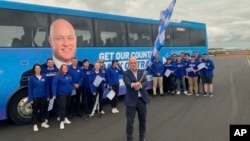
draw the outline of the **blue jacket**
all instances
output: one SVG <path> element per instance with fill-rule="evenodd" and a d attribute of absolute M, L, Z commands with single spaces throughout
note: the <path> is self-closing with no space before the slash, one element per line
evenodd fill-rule
<path fill-rule="evenodd" d="M 151 66 L 151 72 L 153 76 L 153 77 L 157 77 L 157 73 L 161 73 L 160 74 L 161 77 L 163 75 L 164 67 L 162 62 L 160 61 L 156 61 L 158 62 L 154 61 Z"/>
<path fill-rule="evenodd" d="M 185 76 L 186 72 L 185 68 L 186 70 L 186 68 L 184 63 L 182 62 L 178 63 L 177 61 L 176 64 L 176 72 L 175 73 L 177 78 L 183 78 L 181 77 Z"/>
<path fill-rule="evenodd" d="M 118 69 L 116 66 L 115 68 L 111 66 L 107 69 L 107 82 L 109 86 L 115 85 L 119 85 L 119 74 L 121 75 L 123 74 L 123 70 L 119 65 Z"/>
<path fill-rule="evenodd" d="M 173 71 L 173 73 L 176 72 L 176 68 L 175 64 L 171 63 L 169 64 L 165 63 L 164 66 L 164 72 L 163 70 L 164 74 L 167 69 L 171 71 Z"/>
<path fill-rule="evenodd" d="M 213 71 L 215 67 L 213 61 L 210 59 L 206 59 L 208 60 L 203 60 L 203 64 L 204 62 L 205 64 L 207 68 L 208 69 L 204 68 L 202 69 L 201 72 L 202 74 L 201 75 L 209 77 L 213 77 L 214 75 Z"/>
<path fill-rule="evenodd" d="M 198 67 L 198 62 L 196 61 L 192 62 L 190 61 L 187 65 L 186 67 L 188 68 L 193 67 L 194 70 L 197 70 L 198 69 L 197 65 Z M 188 76 L 191 77 L 198 77 L 198 72 L 195 72 L 195 74 L 192 70 L 191 72 L 188 72 Z"/>
<path fill-rule="evenodd" d="M 59 74 L 55 76 L 52 83 L 52 92 L 53 96 L 55 96 L 59 94 L 62 95 L 71 95 L 72 92 L 74 88 L 74 84 L 72 78 L 69 74 L 61 75 Z"/>
<path fill-rule="evenodd" d="M 101 76 L 99 77 L 105 78 L 105 74 L 101 71 L 101 68 L 98 74 L 97 72 L 96 74 L 95 70 L 93 70 L 90 72 L 89 79 L 89 83 L 91 91 L 92 94 L 97 92 L 97 87 L 95 87 L 93 83 L 96 77 L 97 76 Z M 103 82 L 99 85 L 102 89 L 103 91 L 105 88 L 104 84 L 105 82 L 105 81 L 101 81 Z"/>
<path fill-rule="evenodd" d="M 57 75 L 58 71 L 58 70 L 55 66 L 54 69 L 51 70 L 47 68 L 43 69 L 43 73 L 46 77 L 48 81 L 49 93 L 52 98 L 52 82 L 55 75 Z"/>
<path fill-rule="evenodd" d="M 89 82 L 89 77 L 92 69 L 89 67 L 88 69 L 84 68 L 82 68 L 83 73 L 83 77 L 82 86 L 81 84 L 82 88 L 89 88 L 90 87 Z"/>
<path fill-rule="evenodd" d="M 35 75 L 31 75 L 29 78 L 28 83 L 28 99 L 29 101 L 33 101 L 34 98 L 38 98 L 45 97 L 49 98 L 50 96 L 49 94 L 48 81 L 45 75 L 42 75 L 40 81 Z"/>
<path fill-rule="evenodd" d="M 68 74 L 71 75 L 72 79 L 74 84 L 78 84 L 82 85 L 82 82 L 84 78 L 83 79 L 84 75 L 83 77 L 83 71 L 81 67 L 79 66 L 78 66 L 75 68 L 74 69 L 72 65 L 71 65 L 69 66 L 68 67 Z"/>

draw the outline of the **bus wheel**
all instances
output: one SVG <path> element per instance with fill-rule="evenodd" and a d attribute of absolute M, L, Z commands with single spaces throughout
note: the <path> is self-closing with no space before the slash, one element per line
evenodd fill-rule
<path fill-rule="evenodd" d="M 32 109 L 31 105 L 28 101 L 28 91 L 27 89 L 23 89 L 16 94 L 14 96 L 11 100 L 9 104 L 8 110 L 9 112 L 9 116 L 14 123 L 21 125 L 23 125 L 31 122 L 32 113 Z"/>

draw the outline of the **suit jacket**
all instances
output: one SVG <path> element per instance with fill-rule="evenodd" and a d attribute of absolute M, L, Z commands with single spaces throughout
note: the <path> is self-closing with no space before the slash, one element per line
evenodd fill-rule
<path fill-rule="evenodd" d="M 138 97 L 139 90 L 140 92 L 142 97 L 145 103 L 148 104 L 150 101 L 147 91 L 146 87 L 147 87 L 148 82 L 146 76 L 146 74 L 144 77 L 141 82 L 142 88 L 138 90 L 136 90 L 133 88 L 131 88 L 131 83 L 134 83 L 140 81 L 140 80 L 143 75 L 144 71 L 138 69 L 137 72 L 137 80 L 136 78 L 131 70 L 130 69 L 126 71 L 125 71 L 123 75 L 123 80 L 125 84 L 126 88 L 125 103 L 126 107 L 127 106 L 135 107 L 137 103 Z"/>

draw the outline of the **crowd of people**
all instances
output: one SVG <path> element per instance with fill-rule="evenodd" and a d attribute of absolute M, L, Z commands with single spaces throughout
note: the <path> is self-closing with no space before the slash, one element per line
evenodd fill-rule
<path fill-rule="evenodd" d="M 180 55 L 173 54 L 170 58 L 166 58 L 166 62 L 159 61 L 159 55 L 156 55 L 152 64 L 150 71 L 153 77 L 153 96 L 157 96 L 157 84 L 159 87 L 160 96 L 164 96 L 164 94 L 175 94 L 179 95 L 183 92 L 185 94 L 189 96 L 194 95 L 199 96 L 201 93 L 204 96 L 213 97 L 213 86 L 212 82 L 214 74 L 213 71 L 215 67 L 213 61 L 209 59 L 207 54 L 200 55 L 195 51 L 190 57 L 190 54 L 182 52 Z"/>

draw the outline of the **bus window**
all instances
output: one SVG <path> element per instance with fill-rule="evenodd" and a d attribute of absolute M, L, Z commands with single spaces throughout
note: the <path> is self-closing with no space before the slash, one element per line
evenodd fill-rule
<path fill-rule="evenodd" d="M 18 10 L 4 9 L 0 9 L 0 37 L 1 35 L 0 42 L 0 47 L 35 47 L 42 46 L 42 45 L 41 41 L 44 40 L 46 34 L 40 34 L 39 32 L 42 28 L 44 33 L 48 31 L 47 28 L 48 30 L 47 14 L 40 13 L 36 12 L 30 12 Z M 35 42 L 40 42 L 38 43 Z"/>
<path fill-rule="evenodd" d="M 120 46 L 126 46 L 125 29 L 125 24 L 124 22 L 114 21 L 109 20 L 95 19 L 96 38 L 97 42 L 97 46 L 105 46 L 109 47 Z"/>
<path fill-rule="evenodd" d="M 190 46 L 190 42 L 189 29 L 184 27 L 175 27 L 174 29 L 173 27 L 174 39 L 174 46 Z"/>
<path fill-rule="evenodd" d="M 205 34 L 205 30 L 199 29 L 190 28 L 191 43 L 191 46 L 204 46 L 206 45 Z"/>
<path fill-rule="evenodd" d="M 52 21 L 53 21 L 60 18 L 64 19 L 70 22 L 73 26 L 75 30 L 75 32 L 77 39 L 77 47 L 94 46 L 94 44 L 93 39 L 92 41 L 94 35 L 93 34 L 93 28 L 92 23 L 93 23 L 91 19 L 89 18 L 73 16 L 62 15 L 58 15 L 52 14 L 51 17 Z"/>
<path fill-rule="evenodd" d="M 173 27 L 172 26 L 168 26 L 165 32 L 165 41 L 164 46 L 168 47 L 172 47 L 173 45 L 173 41 L 174 43 L 173 38 L 173 30 L 172 32 L 173 28 L 172 30 Z M 159 26 L 157 25 L 153 25 L 153 37 L 154 41 L 155 41 L 158 35 L 158 30 Z"/>
<path fill-rule="evenodd" d="M 128 30 L 129 46 L 150 46 L 154 45 L 152 44 L 152 40 L 151 25 L 147 24 L 137 23 L 128 23 Z"/>

